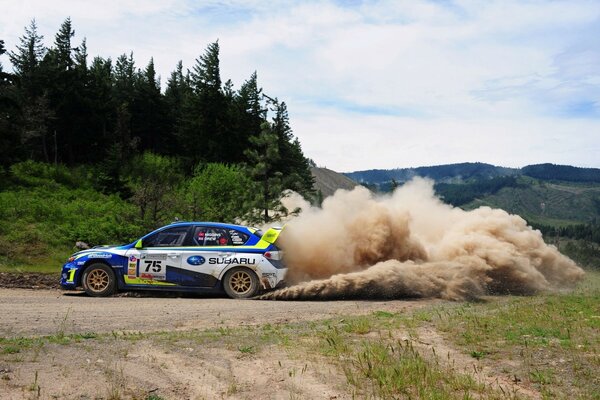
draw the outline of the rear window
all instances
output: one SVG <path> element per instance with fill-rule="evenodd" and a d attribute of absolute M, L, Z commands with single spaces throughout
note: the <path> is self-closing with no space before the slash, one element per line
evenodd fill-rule
<path fill-rule="evenodd" d="M 229 229 L 228 231 L 232 245 L 236 246 L 239 245 L 243 245 L 248 241 L 249 237 L 249 235 L 234 229 Z"/>

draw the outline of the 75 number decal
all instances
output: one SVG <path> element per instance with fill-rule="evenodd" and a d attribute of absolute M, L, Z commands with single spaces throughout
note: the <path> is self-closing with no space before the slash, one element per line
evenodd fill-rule
<path fill-rule="evenodd" d="M 146 266 L 145 272 L 153 272 L 157 273 L 161 271 L 162 267 L 161 260 L 147 260 L 143 262 L 145 262 Z"/>

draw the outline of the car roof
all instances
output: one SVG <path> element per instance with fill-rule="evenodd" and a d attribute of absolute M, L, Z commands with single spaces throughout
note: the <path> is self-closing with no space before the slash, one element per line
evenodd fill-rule
<path fill-rule="evenodd" d="M 164 226 L 158 229 L 164 229 L 162 228 L 181 226 L 189 226 L 193 225 L 202 226 L 212 226 L 214 227 L 227 228 L 249 230 L 250 228 L 246 226 L 234 224 L 222 223 L 217 222 L 195 221 L 179 221 Z"/>

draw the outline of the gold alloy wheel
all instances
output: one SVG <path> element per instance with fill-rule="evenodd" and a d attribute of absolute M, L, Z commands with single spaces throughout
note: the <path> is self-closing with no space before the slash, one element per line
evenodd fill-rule
<path fill-rule="evenodd" d="M 87 285 L 92 292 L 101 292 L 107 288 L 109 284 L 109 276 L 107 272 L 101 269 L 95 269 L 88 274 L 86 279 Z"/>
<path fill-rule="evenodd" d="M 247 293 L 251 290 L 252 286 L 252 279 L 249 273 L 245 271 L 236 271 L 229 280 L 229 285 L 232 290 L 236 293 L 240 295 Z"/>

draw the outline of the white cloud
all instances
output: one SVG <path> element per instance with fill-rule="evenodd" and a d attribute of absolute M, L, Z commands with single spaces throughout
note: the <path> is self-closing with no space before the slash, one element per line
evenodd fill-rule
<path fill-rule="evenodd" d="M 482 120 L 442 119 L 427 120 L 392 116 L 362 116 L 350 119 L 340 112 L 318 113 L 311 117 L 297 120 L 295 127 L 297 131 L 312 133 L 302 139 L 304 152 L 320 165 L 342 171 L 350 171 L 359 169 L 409 167 L 450 163 L 483 161 L 507 167 L 520 167 L 530 164 L 548 162 L 598 167 L 600 121 L 546 119 L 532 118 L 525 122 L 502 119 Z"/>
<path fill-rule="evenodd" d="M 288 102 L 292 125 L 309 156 L 331 168 L 344 170 L 467 161 L 481 161 L 514 166 L 535 162 L 559 162 L 600 167 L 597 142 L 600 117 L 600 49 L 597 44 L 600 3 L 587 1 L 467 1 L 443 2 L 406 0 L 370 1 L 351 6 L 329 1 L 292 2 L 157 0 L 143 2 L 125 1 L 92 2 L 28 0 L 4 7 L 0 20 L 0 36 L 11 50 L 31 18 L 36 17 L 49 45 L 63 18 L 72 16 L 78 40 L 87 35 L 90 54 L 114 57 L 133 50 L 138 67 L 143 67 L 152 55 L 164 83 L 180 58 L 189 69 L 208 43 L 220 39 L 222 76 L 233 80 L 237 88 L 255 69 L 266 92 Z"/>

